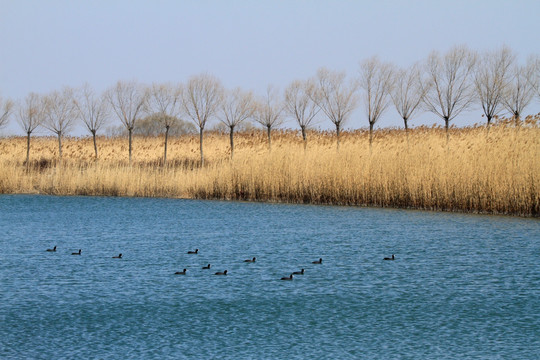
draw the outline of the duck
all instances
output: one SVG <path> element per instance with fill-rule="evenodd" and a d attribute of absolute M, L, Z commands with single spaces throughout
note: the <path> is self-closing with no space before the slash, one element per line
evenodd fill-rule
<path fill-rule="evenodd" d="M 395 260 L 395 257 L 393 253 L 391 257 L 384 257 L 383 260 Z"/>
<path fill-rule="evenodd" d="M 118 256 L 114 256 L 111 258 L 116 259 L 121 259 L 122 258 L 122 254 L 121 252 Z"/>
<path fill-rule="evenodd" d="M 202 267 L 202 269 L 210 269 L 211 268 L 211 264 L 207 264 L 209 265 Z"/>
<path fill-rule="evenodd" d="M 282 277 L 281 280 L 293 280 L 293 274 L 289 274 L 291 275 L 288 277 Z"/>
<path fill-rule="evenodd" d="M 56 252 L 56 250 L 57 246 L 55 246 L 51 249 L 46 249 L 47 252 Z"/>
<path fill-rule="evenodd" d="M 186 275 L 187 269 L 183 269 L 183 271 L 179 271 L 175 272 L 175 275 Z"/>
<path fill-rule="evenodd" d="M 311 262 L 314 264 L 322 264 L 322 258 L 319 259 L 319 260 Z"/>
<path fill-rule="evenodd" d="M 81 255 L 82 250 L 80 248 L 78 252 L 74 252 L 70 255 Z"/>
<path fill-rule="evenodd" d="M 188 251 L 187 254 L 198 254 L 199 249 L 197 249 L 199 248 L 195 249 L 195 251 Z"/>
<path fill-rule="evenodd" d="M 302 268 L 301 271 L 296 271 L 291 274 L 298 275 L 304 275 L 305 270 Z"/>
<path fill-rule="evenodd" d="M 227 275 L 227 270 L 222 271 L 224 272 L 216 272 L 215 275 Z"/>
<path fill-rule="evenodd" d="M 247 259 L 243 261 L 249 263 L 256 262 L 256 257 L 251 258 L 253 259 Z"/>

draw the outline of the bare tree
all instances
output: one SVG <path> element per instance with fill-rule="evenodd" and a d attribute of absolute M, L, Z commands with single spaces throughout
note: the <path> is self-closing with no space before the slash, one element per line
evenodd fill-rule
<path fill-rule="evenodd" d="M 154 117 L 165 130 L 163 165 L 166 166 L 167 156 L 167 152 L 168 138 L 170 129 L 174 124 L 181 112 L 181 108 L 182 100 L 181 95 L 182 87 L 180 86 L 175 87 L 170 84 L 156 84 L 154 83 L 150 89 L 149 100 L 149 110 L 152 114 L 159 115 Z"/>
<path fill-rule="evenodd" d="M 289 85 L 285 91 L 284 102 L 285 109 L 297 122 L 300 127 L 304 145 L 304 150 L 306 150 L 307 144 L 306 128 L 308 128 L 313 122 L 321 108 L 317 105 L 318 99 L 315 85 L 312 80 L 305 81 L 295 80 Z"/>
<path fill-rule="evenodd" d="M 114 112 L 128 131 L 129 151 L 129 162 L 131 165 L 132 159 L 132 133 L 139 115 L 144 111 L 147 98 L 147 93 L 140 84 L 134 81 L 127 82 L 125 81 L 118 81 L 116 85 L 110 88 L 105 95 Z"/>
<path fill-rule="evenodd" d="M 18 106 L 17 118 L 20 125 L 25 132 L 27 136 L 26 164 L 29 165 L 30 145 L 30 140 L 32 132 L 44 122 L 45 118 L 45 99 L 36 93 L 30 93 L 25 99 L 23 104 Z"/>
<path fill-rule="evenodd" d="M 407 69 L 401 69 L 396 71 L 394 77 L 394 85 L 390 94 L 395 107 L 397 111 L 404 121 L 404 127 L 408 136 L 408 121 L 414 116 L 415 112 L 419 109 L 424 97 L 427 87 L 423 83 L 421 71 L 419 64 L 415 64 Z"/>
<path fill-rule="evenodd" d="M 74 104 L 74 94 L 71 88 L 66 87 L 61 91 L 54 91 L 45 97 L 45 113 L 43 126 L 53 133 L 57 135 L 59 150 L 59 160 L 62 160 L 62 137 L 68 133 L 71 130 L 76 118 L 76 110 Z"/>
<path fill-rule="evenodd" d="M 337 148 L 339 151 L 340 137 L 340 133 L 344 124 L 348 119 L 350 115 L 357 105 L 358 99 L 355 93 L 358 87 L 357 83 L 353 81 L 346 83 L 345 80 L 346 74 L 343 72 L 337 72 L 331 71 L 325 68 L 320 68 L 317 72 L 315 81 L 317 85 L 316 93 L 318 95 L 313 99 L 336 127 L 337 143 Z"/>
<path fill-rule="evenodd" d="M 105 93 L 100 96 L 96 96 L 89 84 L 85 84 L 79 93 L 76 95 L 74 103 L 79 117 L 92 135 L 96 161 L 98 158 L 98 151 L 96 137 L 97 131 L 107 122 L 110 108 Z"/>
<path fill-rule="evenodd" d="M 0 96 L 0 129 L 6 125 L 9 119 L 11 113 L 13 109 L 13 105 L 14 105 L 12 101 L 8 99 L 9 100 L 3 100 Z"/>
<path fill-rule="evenodd" d="M 438 52 L 432 52 L 428 58 L 426 67 L 428 79 L 424 101 L 427 110 L 435 114 L 444 120 L 445 124 L 446 134 L 448 143 L 449 137 L 449 123 L 464 110 L 469 108 L 475 99 L 475 89 L 474 84 L 471 80 L 476 60 L 476 55 L 465 46 L 459 46 L 453 48 L 441 57 Z"/>
<path fill-rule="evenodd" d="M 487 119 L 488 128 L 493 117 L 499 115 L 507 86 L 508 86 L 510 69 L 515 60 L 515 56 L 509 48 L 506 46 L 497 51 L 484 53 L 476 67 L 474 74 L 474 80 L 477 97 L 480 102 L 485 115 Z"/>
<path fill-rule="evenodd" d="M 230 139 L 231 159 L 233 158 L 234 150 L 234 128 L 239 125 L 252 116 L 255 110 L 253 96 L 251 92 L 245 92 L 238 88 L 226 92 L 224 100 L 221 104 L 220 109 L 218 113 L 218 117 L 221 122 L 228 127 Z"/>
<path fill-rule="evenodd" d="M 283 122 L 282 111 L 283 113 L 283 105 L 279 96 L 279 91 L 271 85 L 268 85 L 265 97 L 257 99 L 256 109 L 254 113 L 254 120 L 267 129 L 268 149 L 271 150 L 271 130 L 276 127 L 280 126 Z"/>
<path fill-rule="evenodd" d="M 208 74 L 201 74 L 190 78 L 182 92 L 182 104 L 184 112 L 193 122 L 199 128 L 200 142 L 200 150 L 201 166 L 204 166 L 203 143 L 203 131 L 208 121 L 216 112 L 222 100 L 223 90 L 221 83 L 216 77 Z"/>
<path fill-rule="evenodd" d="M 390 92 L 392 88 L 393 72 L 392 65 L 386 63 L 382 63 L 377 57 L 373 57 L 362 62 L 360 69 L 360 86 L 364 89 L 362 95 L 369 124 L 369 144 L 371 150 L 373 137 L 373 129 L 375 124 L 386 110 L 390 104 Z"/>
<path fill-rule="evenodd" d="M 533 99 L 535 92 L 534 86 L 530 79 L 535 77 L 535 63 L 530 59 L 524 66 L 515 65 L 510 71 L 510 81 L 505 91 L 502 102 L 504 106 L 513 116 L 517 126 L 519 123 L 520 117 L 525 109 Z"/>

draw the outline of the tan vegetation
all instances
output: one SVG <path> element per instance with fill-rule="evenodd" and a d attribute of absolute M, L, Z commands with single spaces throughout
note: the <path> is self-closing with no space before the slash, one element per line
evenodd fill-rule
<path fill-rule="evenodd" d="M 312 132 L 305 152 L 301 134 L 291 131 L 275 131 L 272 150 L 268 151 L 267 140 L 263 131 L 244 132 L 236 135 L 235 156 L 231 161 L 228 134 L 207 134 L 204 168 L 200 166 L 198 135 L 170 137 L 166 168 L 160 166 L 163 153 L 163 137 L 134 137 L 132 165 L 129 165 L 128 140 L 123 138 L 98 138 L 100 158 L 95 162 L 92 138 L 65 138 L 62 167 L 56 166 L 58 148 L 53 138 L 33 138 L 30 165 L 26 168 L 26 138 L 19 137 L 0 140 L 0 193 L 35 193 L 65 195 L 141 196 L 288 202 L 297 203 L 363 205 L 534 216 L 540 215 L 540 117 L 529 117 L 518 128 L 511 121 L 499 121 L 487 131 L 486 127 L 450 128 L 450 141 L 447 148 L 445 130 L 439 127 L 409 129 L 408 141 L 403 130 L 389 129 L 375 131 L 370 155 L 367 129 L 341 133 L 340 148 L 337 152 L 335 132 Z"/>

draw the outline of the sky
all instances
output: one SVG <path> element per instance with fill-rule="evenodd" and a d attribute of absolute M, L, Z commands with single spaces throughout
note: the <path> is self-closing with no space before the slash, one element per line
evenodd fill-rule
<path fill-rule="evenodd" d="M 282 90 L 293 80 L 310 78 L 321 67 L 346 72 L 350 78 L 359 76 L 359 62 L 374 55 L 404 68 L 424 59 L 434 50 L 444 53 L 453 46 L 464 44 L 477 51 L 494 50 L 504 45 L 511 46 L 522 63 L 530 54 L 540 54 L 540 0 L 517 0 L 511 1 L 489 0 L 414 1 L 382 0 L 375 1 L 271 0 L 234 1 L 218 0 L 169 1 L 109 0 L 0 0 L 0 96 L 20 101 L 30 92 L 47 93 L 67 86 L 78 87 L 87 82 L 100 93 L 119 80 L 135 80 L 145 83 L 161 82 L 184 83 L 193 75 L 207 73 L 217 76 L 226 88 L 240 87 L 262 95 L 270 83 Z M 399 116 L 391 106 L 378 123 L 378 127 L 402 126 Z M 482 121 L 479 107 L 456 118 L 454 123 L 460 126 Z M 357 128 L 369 126 L 360 106 L 353 114 L 346 128 Z M 411 120 L 411 125 L 443 123 L 432 114 L 423 114 Z M 6 129 L 1 130 L 0 134 L 23 134 L 13 118 Z M 540 104 L 537 100 L 526 112 L 540 113 Z M 330 128 L 331 123 L 322 117 L 318 127 Z M 294 127 L 294 122 L 287 122 L 286 127 Z"/>

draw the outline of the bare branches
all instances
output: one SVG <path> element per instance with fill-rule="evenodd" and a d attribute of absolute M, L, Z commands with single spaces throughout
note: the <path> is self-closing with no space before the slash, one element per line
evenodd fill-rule
<path fill-rule="evenodd" d="M 96 96 L 89 84 L 85 84 L 78 94 L 76 96 L 74 103 L 76 109 L 79 117 L 92 135 L 96 160 L 98 157 L 98 152 L 96 140 L 96 132 L 107 122 L 109 113 L 109 103 L 105 95 Z"/>
<path fill-rule="evenodd" d="M 30 93 L 25 99 L 24 104 L 18 106 L 17 119 L 20 125 L 27 135 L 27 145 L 26 164 L 29 165 L 30 145 L 30 139 L 31 133 L 45 121 L 45 110 L 46 106 L 44 97 L 41 96 L 35 93 Z"/>
<path fill-rule="evenodd" d="M 538 98 L 540 99 L 540 56 L 538 55 L 534 55 L 529 57 L 529 61 L 532 65 L 534 70 L 534 74 L 532 78 L 530 80 Z"/>
<path fill-rule="evenodd" d="M 163 164 L 166 165 L 168 138 L 170 127 L 178 121 L 178 117 L 181 112 L 182 102 L 181 93 L 182 95 L 182 89 L 181 85 L 175 87 L 170 84 L 158 84 L 154 83 L 150 89 L 148 105 L 150 112 L 157 116 L 153 117 L 165 128 L 165 136 L 164 149 Z"/>
<path fill-rule="evenodd" d="M 250 92 L 245 92 L 238 88 L 226 92 L 223 102 L 222 102 L 217 116 L 220 121 L 229 128 L 233 128 L 244 121 L 251 117 L 255 111 L 253 94 Z"/>
<path fill-rule="evenodd" d="M 35 93 L 30 93 L 25 99 L 23 104 L 18 106 L 17 118 L 18 122 L 27 135 L 28 134 L 32 133 L 35 129 L 43 123 L 45 118 L 45 99 L 39 95 Z"/>
<path fill-rule="evenodd" d="M 470 78 L 473 72 L 476 60 L 476 55 L 464 46 L 458 46 L 453 48 L 443 56 L 441 57 L 438 52 L 432 52 L 428 59 L 426 68 L 428 77 L 427 90 L 424 98 L 424 102 L 426 109 L 440 117 L 444 120 L 448 138 L 448 134 L 449 122 L 464 110 L 469 108 L 474 101 L 475 91 L 474 84 Z"/>
<path fill-rule="evenodd" d="M 391 65 L 386 63 L 381 63 L 377 57 L 373 57 L 361 63 L 360 74 L 360 85 L 364 90 L 362 95 L 366 113 L 369 123 L 370 130 L 369 143 L 371 148 L 372 142 L 373 126 L 388 107 L 390 104 L 390 93 L 392 86 L 392 80 L 393 70 Z"/>
<path fill-rule="evenodd" d="M 312 80 L 304 81 L 296 80 L 289 85 L 285 91 L 284 102 L 284 107 L 288 114 L 293 117 L 301 128 L 302 135 L 305 149 L 307 145 L 306 129 L 310 126 L 321 109 L 317 104 L 318 100 L 318 96 L 314 82 Z"/>
<path fill-rule="evenodd" d="M 415 112 L 419 109 L 428 88 L 423 83 L 421 68 L 419 64 L 415 64 L 409 68 L 397 70 L 394 75 L 394 85 L 390 94 L 395 107 L 397 111 L 404 121 L 405 130 L 408 131 L 408 121 L 414 116 Z"/>
<path fill-rule="evenodd" d="M 75 97 L 74 104 L 78 115 L 87 128 L 90 133 L 95 134 L 107 122 L 110 108 L 110 105 L 105 95 L 97 96 L 89 84 L 85 84 Z"/>
<path fill-rule="evenodd" d="M 141 85 L 134 81 L 118 81 L 116 85 L 110 88 L 105 95 L 112 109 L 122 123 L 127 129 L 132 131 L 139 116 L 139 115 L 145 108 L 147 98 L 147 94 L 144 90 Z"/>
<path fill-rule="evenodd" d="M 1 128 L 7 124 L 8 120 L 13 109 L 13 102 L 9 99 L 4 101 L 0 96 L 0 128 Z"/>
<path fill-rule="evenodd" d="M 43 126 L 51 132 L 56 134 L 58 138 L 59 148 L 59 159 L 62 159 L 62 136 L 68 133 L 74 124 L 76 113 L 73 98 L 74 94 L 71 88 L 66 87 L 61 91 L 54 91 L 45 97 L 45 116 Z"/>
<path fill-rule="evenodd" d="M 206 74 L 201 74 L 190 78 L 182 93 L 182 104 L 184 112 L 199 128 L 200 132 L 200 147 L 201 165 L 204 165 L 203 146 L 203 132 L 209 118 L 215 114 L 222 100 L 223 90 L 221 83 L 216 77 Z"/>
<path fill-rule="evenodd" d="M 161 121 L 162 126 L 167 129 L 172 125 L 175 119 L 179 117 L 182 111 L 182 85 L 175 86 L 171 84 L 161 84 L 153 83 L 149 90 L 148 105 L 147 111 L 151 114 L 157 114 L 162 115 L 157 118 Z"/>
<path fill-rule="evenodd" d="M 509 47 L 503 47 L 499 50 L 494 52 L 485 52 L 482 56 L 474 71 L 474 80 L 477 97 L 480 102 L 485 115 L 487 119 L 487 125 L 489 126 L 492 118 L 500 113 L 505 92 L 509 82 L 509 75 L 512 64 L 515 62 L 515 56 Z"/>
<path fill-rule="evenodd" d="M 226 91 L 224 100 L 222 102 L 217 116 L 221 122 L 229 128 L 231 152 L 231 158 L 233 158 L 234 150 L 234 128 L 246 120 L 254 114 L 255 109 L 255 105 L 252 93 L 243 91 L 239 88 L 235 88 L 234 90 Z"/>
<path fill-rule="evenodd" d="M 339 144 L 340 132 L 344 124 L 348 119 L 350 115 L 355 108 L 358 100 L 355 93 L 359 85 L 353 81 L 346 83 L 345 80 L 346 74 L 343 72 L 335 72 L 324 68 L 318 70 L 315 81 L 317 85 L 314 100 L 329 119 L 336 126 L 337 142 L 337 147 L 339 150 Z"/>
<path fill-rule="evenodd" d="M 517 123 L 525 107 L 529 105 L 533 98 L 535 89 L 531 81 L 529 80 L 535 78 L 535 64 L 530 58 L 526 65 L 522 66 L 516 65 L 510 69 L 510 80 L 504 94 L 502 102 L 504 106 L 514 117 Z"/>
<path fill-rule="evenodd" d="M 270 84 L 267 88 L 266 95 L 258 100 L 257 99 L 256 109 L 254 113 L 254 120 L 267 129 L 268 141 L 268 146 L 271 150 L 271 130 L 283 123 L 283 119 L 282 115 L 283 109 L 283 105 L 280 99 L 278 90 Z"/>
<path fill-rule="evenodd" d="M 126 82 L 122 81 L 118 81 L 116 85 L 110 88 L 106 93 L 106 97 L 114 112 L 128 131 L 129 141 L 129 161 L 131 164 L 132 158 L 132 133 L 139 115 L 144 111 L 147 99 L 147 92 L 135 81 Z"/>

